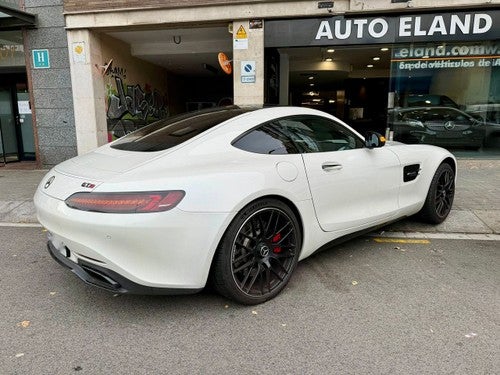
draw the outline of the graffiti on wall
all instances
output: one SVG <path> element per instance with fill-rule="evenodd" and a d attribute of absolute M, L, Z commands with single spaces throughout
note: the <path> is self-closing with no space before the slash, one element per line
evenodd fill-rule
<path fill-rule="evenodd" d="M 168 116 L 168 110 L 166 98 L 158 90 L 154 89 L 148 84 L 142 86 L 138 84 L 132 85 L 124 83 L 126 76 L 126 69 L 119 67 L 110 66 L 107 70 L 106 74 L 109 78 L 111 82 L 106 85 L 107 97 L 107 117 L 108 133 L 109 141 L 118 138 L 154 121 Z"/>

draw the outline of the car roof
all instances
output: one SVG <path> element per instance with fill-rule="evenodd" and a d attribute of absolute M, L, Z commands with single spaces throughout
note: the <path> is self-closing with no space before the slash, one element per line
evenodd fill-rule
<path fill-rule="evenodd" d="M 163 151 L 184 144 L 188 141 L 207 136 L 217 130 L 222 131 L 229 130 L 229 124 L 233 131 L 237 129 L 244 131 L 252 127 L 276 118 L 297 115 L 313 115 L 325 117 L 332 117 L 327 114 L 316 110 L 302 107 L 278 106 L 269 107 L 249 106 L 227 106 L 207 109 L 186 113 L 160 120 L 137 130 L 119 139 L 111 144 L 110 148 L 126 151 L 140 151 L 144 152 Z M 241 116 L 245 116 L 246 120 L 241 122 Z"/>

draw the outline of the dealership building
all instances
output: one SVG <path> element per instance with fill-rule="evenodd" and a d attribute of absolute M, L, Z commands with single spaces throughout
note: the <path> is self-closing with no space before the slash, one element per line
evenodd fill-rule
<path fill-rule="evenodd" d="M 47 167 L 91 150 L 153 121 L 188 111 L 226 105 L 292 105 L 316 108 L 334 115 L 360 132 L 375 130 L 402 142 L 439 144 L 465 157 L 499 157 L 500 151 L 500 1 L 430 0 L 245 1 L 193 0 L 188 2 L 147 0 L 110 0 L 105 2 L 73 0 L 0 0 L 0 164 L 32 160 L 40 167 Z"/>

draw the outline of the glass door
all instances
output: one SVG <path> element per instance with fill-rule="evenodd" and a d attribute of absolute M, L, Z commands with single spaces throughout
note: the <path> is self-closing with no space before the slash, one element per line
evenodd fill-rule
<path fill-rule="evenodd" d="M 17 84 L 16 95 L 17 93 L 17 108 L 18 112 L 16 118 L 16 122 L 19 134 L 18 139 L 20 138 L 21 146 L 19 150 L 21 160 L 35 160 L 35 143 L 33 130 L 32 115 L 29 99 L 29 94 L 25 84 Z"/>
<path fill-rule="evenodd" d="M 19 154 L 16 127 L 16 120 L 12 100 L 12 91 L 10 87 L 0 87 L 0 156 L 3 162 L 5 163 L 19 160 Z"/>

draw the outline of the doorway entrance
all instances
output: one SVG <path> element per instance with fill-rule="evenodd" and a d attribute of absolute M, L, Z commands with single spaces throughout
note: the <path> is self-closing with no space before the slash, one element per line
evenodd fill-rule
<path fill-rule="evenodd" d="M 16 74 L 12 74 L 5 75 L 0 75 L 0 158 L 0 162 L 5 163 L 28 160 L 35 160 L 35 144 L 33 130 L 32 116 L 26 80 L 26 75 L 22 73 Z"/>
<path fill-rule="evenodd" d="M 287 65 L 287 69 L 283 72 L 286 76 L 280 76 L 281 80 L 285 79 L 288 85 L 287 98 L 280 98 L 280 104 L 285 104 L 315 108 L 331 114 L 344 121 L 362 134 L 370 130 L 384 134 L 386 130 L 386 125 L 391 66 L 391 46 L 387 45 L 372 46 L 312 47 L 301 47 L 279 48 L 280 60 Z"/>

